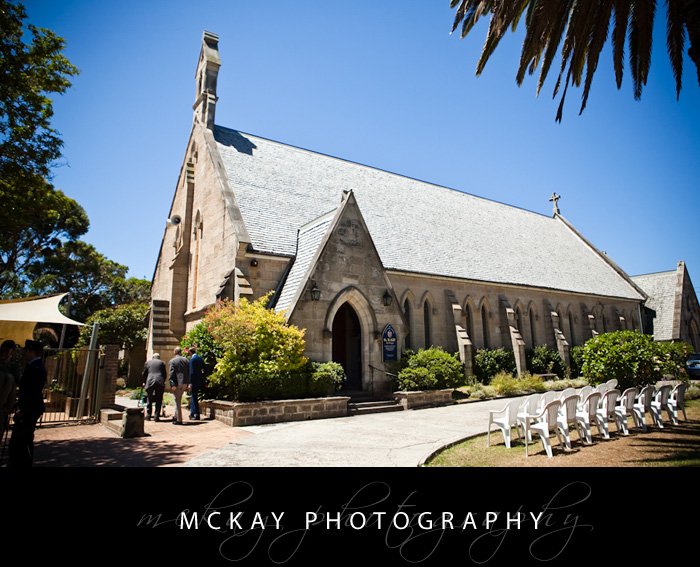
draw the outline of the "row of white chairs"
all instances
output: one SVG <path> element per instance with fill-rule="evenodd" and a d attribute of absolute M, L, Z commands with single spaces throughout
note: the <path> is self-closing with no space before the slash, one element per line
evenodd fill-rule
<path fill-rule="evenodd" d="M 543 394 L 536 394 L 510 401 L 501 411 L 490 411 L 486 446 L 490 446 L 490 433 L 494 425 L 501 429 L 506 447 L 511 448 L 511 432 L 515 427 L 517 438 L 522 432 L 527 454 L 533 431 L 539 435 L 548 457 L 552 458 L 551 432 L 555 433 L 560 443 L 571 451 L 570 426 L 578 430 L 580 438 L 584 444 L 592 444 L 592 426 L 596 425 L 599 435 L 606 439 L 610 438 L 608 423 L 615 420 L 619 432 L 625 436 L 629 434 L 628 419 L 632 417 L 637 428 L 647 431 L 645 419 L 647 412 L 657 427 L 663 428 L 662 411 L 666 411 L 672 424 L 678 424 L 678 412 L 682 410 L 683 416 L 687 422 L 685 410 L 685 384 L 681 383 L 674 387 L 666 384 L 659 387 L 647 386 L 640 389 L 630 388 L 621 393 L 617 388 L 617 380 L 611 380 L 594 388 L 589 385 L 579 389 L 568 388 L 561 392 L 550 391 Z"/>

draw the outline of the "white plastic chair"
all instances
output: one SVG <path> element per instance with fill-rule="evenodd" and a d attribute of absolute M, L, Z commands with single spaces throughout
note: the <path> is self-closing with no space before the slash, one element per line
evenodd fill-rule
<path fill-rule="evenodd" d="M 562 402 L 568 397 L 576 395 L 576 390 L 573 388 L 567 388 L 560 392 L 559 398 Z"/>
<path fill-rule="evenodd" d="M 627 422 L 629 417 L 633 417 L 636 426 L 641 428 L 641 425 L 638 423 L 637 416 L 633 410 L 636 397 L 638 393 L 637 388 L 627 388 L 622 394 L 618 400 L 618 404 L 615 409 L 615 414 L 618 426 L 618 430 L 622 431 L 623 435 L 627 436 L 629 433 Z"/>
<path fill-rule="evenodd" d="M 579 409 L 585 401 L 588 395 L 594 391 L 594 388 L 591 386 L 584 386 L 578 391 L 579 399 Z"/>
<path fill-rule="evenodd" d="M 651 412 L 655 423 L 659 428 L 663 428 L 663 421 L 661 415 L 662 410 L 666 410 L 669 416 L 669 420 L 673 423 L 673 414 L 668 404 L 669 395 L 672 389 L 672 385 L 662 385 L 655 393 L 650 405 Z"/>
<path fill-rule="evenodd" d="M 547 391 L 541 395 L 538 405 L 538 411 L 545 407 L 545 406 L 551 402 L 559 399 L 559 392 L 553 391 Z"/>
<path fill-rule="evenodd" d="M 602 429 L 600 420 L 598 416 L 598 406 L 601 396 L 599 392 L 592 391 L 586 398 L 579 408 L 576 414 L 577 428 L 579 431 L 579 435 L 584 441 L 588 445 L 592 444 L 592 424 L 595 423 L 598 429 L 598 434 L 602 436 Z"/>
<path fill-rule="evenodd" d="M 514 399 L 509 402 L 501 411 L 489 411 L 489 423 L 487 437 L 487 447 L 490 447 L 490 436 L 492 425 L 495 425 L 501 429 L 506 447 L 511 449 L 511 429 L 516 426 L 516 435 L 519 437 L 517 429 L 517 417 L 518 409 L 521 403 L 521 399 Z"/>
<path fill-rule="evenodd" d="M 645 413 L 651 413 L 651 404 L 654 393 L 654 386 L 644 386 L 637 396 L 633 409 L 637 423 L 641 424 L 641 427 L 644 432 L 648 431 L 645 419 Z"/>
<path fill-rule="evenodd" d="M 609 380 L 605 383 L 608 387 L 608 389 L 613 390 L 611 389 L 616 389 L 618 384 L 618 380 L 616 379 L 612 379 L 610 380 Z"/>
<path fill-rule="evenodd" d="M 548 458 L 552 458 L 552 448 L 550 438 L 550 432 L 555 430 L 561 444 L 560 432 L 557 420 L 558 413 L 561 403 L 559 400 L 554 400 L 545 405 L 537 415 L 529 415 L 525 423 L 526 434 L 532 432 L 537 433 L 540 437 Z M 529 444 L 526 440 L 526 457 L 529 456 L 528 451 Z"/>
<path fill-rule="evenodd" d="M 608 422 L 611 419 L 616 419 L 616 412 L 615 410 L 618 397 L 619 398 L 620 394 L 619 390 L 614 389 L 612 390 L 608 390 L 602 397 L 597 410 L 598 422 L 603 428 L 603 437 L 606 439 L 610 439 Z"/>
<path fill-rule="evenodd" d="M 527 435 L 527 441 L 531 442 L 531 434 L 526 432 L 525 424 L 527 419 L 526 416 L 537 413 L 539 403 L 542 395 L 537 393 L 536 394 L 532 394 L 523 400 L 520 400 L 520 404 L 518 408 L 516 420 L 516 427 L 520 430 L 521 428 L 523 432 L 523 436 Z"/>
<path fill-rule="evenodd" d="M 578 395 L 574 394 L 563 399 L 562 398 L 557 420 L 557 424 L 562 434 L 567 450 L 571 450 L 570 427 L 571 424 L 576 429 L 577 419 Z"/>
<path fill-rule="evenodd" d="M 687 421 L 687 416 L 685 410 L 685 400 L 686 384 L 680 382 L 673 390 L 669 396 L 668 401 L 668 405 L 671 411 L 672 419 L 674 425 L 678 425 L 678 410 L 683 411 L 684 420 Z"/>
<path fill-rule="evenodd" d="M 599 384 L 595 387 L 595 391 L 601 394 L 601 396 L 605 394 L 610 388 L 608 386 L 607 382 Z"/>

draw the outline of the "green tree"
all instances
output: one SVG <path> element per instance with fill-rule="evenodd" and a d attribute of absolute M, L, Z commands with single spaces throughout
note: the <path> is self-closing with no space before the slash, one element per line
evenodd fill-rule
<path fill-rule="evenodd" d="M 82 241 L 69 241 L 58 245 L 52 250 L 46 253 L 42 259 L 30 264 L 29 273 L 32 279 L 29 289 L 32 294 L 41 295 L 70 291 L 72 296 L 71 315 L 79 320 L 85 320 L 91 313 L 115 305 L 115 286 L 119 286 L 126 276 L 128 267 L 108 259 L 91 245 Z"/>
<path fill-rule="evenodd" d="M 583 86 L 581 112 L 585 109 L 590 89 L 602 49 L 607 41 L 611 27 L 614 73 L 619 90 L 623 78 L 626 38 L 629 46 L 629 62 L 633 83 L 635 99 L 639 99 L 647 80 L 651 61 L 653 28 L 657 0 L 451 0 L 451 7 L 457 9 L 453 26 L 453 32 L 461 25 L 461 37 L 467 36 L 481 17 L 490 17 L 487 35 L 477 66 L 476 74 L 480 75 L 490 57 L 508 30 L 515 30 L 524 16 L 526 31 L 515 81 L 520 87 L 526 74 L 532 74 L 540 67 L 537 90 L 539 94 L 561 45 L 561 62 L 553 96 L 562 95 L 555 120 L 561 121 L 568 85 Z M 700 84 L 700 3 L 696 0 L 667 0 L 667 49 L 676 84 L 676 95 L 680 96 L 686 35 L 690 46 L 687 53 L 696 68 Z"/>
<path fill-rule="evenodd" d="M 117 305 L 133 303 L 149 304 L 151 295 L 151 283 L 149 280 L 132 277 L 128 278 L 116 278 L 112 286 L 112 302 Z"/>
<path fill-rule="evenodd" d="M 89 345 L 93 326 L 96 322 L 100 324 L 98 339 L 98 344 L 116 344 L 129 350 L 137 344 L 146 340 L 147 330 L 145 319 L 149 307 L 145 304 L 126 304 L 97 311 L 87 318 L 85 327 L 81 327 L 78 346 Z"/>
<path fill-rule="evenodd" d="M 29 25 L 25 26 L 26 13 L 23 4 L 0 0 L 0 182 L 12 187 L 16 179 L 28 176 L 48 177 L 50 165 L 61 156 L 62 141 L 58 132 L 50 126 L 54 108 L 49 94 L 63 94 L 71 85 L 70 78 L 78 73 L 77 68 L 71 64 L 62 52 L 65 44 L 64 40 L 49 30 Z M 26 35 L 31 35 L 31 41 L 25 42 Z"/>
<path fill-rule="evenodd" d="M 87 214 L 77 202 L 55 189 L 47 182 L 35 176 L 17 177 L 14 187 L 10 187 L 0 179 L 0 201 L 3 205 L 0 210 L 0 295 L 5 296 L 16 296 L 25 294 L 32 279 L 46 259 L 56 253 L 64 242 L 72 242 L 87 231 L 89 224 Z"/>

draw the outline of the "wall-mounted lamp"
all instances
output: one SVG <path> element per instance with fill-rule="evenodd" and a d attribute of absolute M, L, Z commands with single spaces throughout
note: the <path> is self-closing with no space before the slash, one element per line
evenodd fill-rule
<path fill-rule="evenodd" d="M 386 306 L 390 306 L 392 302 L 392 297 L 388 290 L 386 290 L 383 296 L 383 304 Z"/>
<path fill-rule="evenodd" d="M 250 262 L 250 266 L 255 267 L 259 266 L 258 265 L 258 260 L 256 259 L 252 259 Z"/>
<path fill-rule="evenodd" d="M 311 287 L 310 293 L 312 301 L 318 301 L 320 300 L 321 292 L 320 288 L 318 287 L 316 283 L 314 283 L 312 289 Z"/>

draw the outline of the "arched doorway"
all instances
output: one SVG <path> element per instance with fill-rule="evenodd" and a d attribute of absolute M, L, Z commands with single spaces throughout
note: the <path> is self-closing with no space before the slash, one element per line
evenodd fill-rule
<path fill-rule="evenodd" d="M 357 391 L 362 390 L 362 336 L 360 321 L 355 311 L 347 301 L 338 310 L 335 315 L 332 328 L 332 359 L 342 365 L 346 374 L 346 382 L 344 386 L 345 390 Z"/>

